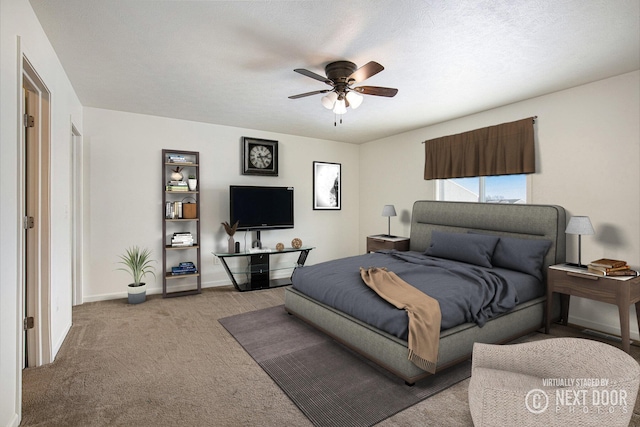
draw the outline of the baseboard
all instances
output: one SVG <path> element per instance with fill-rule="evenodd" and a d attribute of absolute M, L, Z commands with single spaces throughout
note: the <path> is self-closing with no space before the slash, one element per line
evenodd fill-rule
<path fill-rule="evenodd" d="M 113 293 L 88 296 L 83 296 L 83 303 L 96 302 L 117 299 L 123 299 L 128 297 L 128 293 L 125 289 L 124 291 Z M 216 281 L 203 282 L 201 285 L 202 289 L 226 286 L 232 286 L 228 280 L 218 280 Z M 162 294 L 162 286 L 147 287 L 147 295 L 157 295 Z M 194 285 L 181 285 L 172 285 L 172 291 L 178 291 L 192 289 Z"/>
<path fill-rule="evenodd" d="M 72 322 L 69 322 L 65 328 L 65 329 L 60 339 L 54 346 L 52 350 L 51 359 L 52 362 L 55 361 L 57 355 L 69 332 L 72 326 Z"/>
<path fill-rule="evenodd" d="M 621 331 L 619 325 L 613 326 L 606 324 L 592 321 L 588 319 L 580 318 L 573 316 L 569 316 L 569 322 L 577 328 L 582 329 L 594 330 L 596 332 L 606 334 L 610 334 L 614 336 L 621 337 Z M 640 340 L 640 335 L 631 329 L 630 338 L 633 340 Z M 635 323 L 635 316 L 631 316 L 631 322 Z M 622 340 L 618 338 L 620 341 Z"/>

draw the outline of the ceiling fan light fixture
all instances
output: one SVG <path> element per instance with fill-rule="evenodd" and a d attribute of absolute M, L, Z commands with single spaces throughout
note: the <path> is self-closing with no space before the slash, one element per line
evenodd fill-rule
<path fill-rule="evenodd" d="M 334 108 L 334 105 L 338 97 L 337 93 L 333 92 L 330 92 L 330 93 L 322 97 L 321 100 L 322 104 L 325 108 L 330 109 Z"/>
<path fill-rule="evenodd" d="M 339 115 L 344 114 L 347 112 L 346 108 L 346 104 L 344 99 L 345 98 L 341 97 L 335 102 L 335 105 L 333 111 L 334 113 Z"/>
<path fill-rule="evenodd" d="M 349 91 L 346 95 L 346 98 L 349 103 L 349 106 L 354 109 L 358 108 L 362 103 L 364 98 L 364 97 L 358 93 L 353 91 Z"/>

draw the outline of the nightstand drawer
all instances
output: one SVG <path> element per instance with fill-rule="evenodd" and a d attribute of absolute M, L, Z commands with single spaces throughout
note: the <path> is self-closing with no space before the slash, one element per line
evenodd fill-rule
<path fill-rule="evenodd" d="M 410 239 L 405 237 L 398 237 L 376 236 L 367 236 L 367 245 L 366 249 L 367 253 L 372 252 L 379 250 L 386 249 L 388 250 L 395 249 L 399 251 L 408 251 Z"/>

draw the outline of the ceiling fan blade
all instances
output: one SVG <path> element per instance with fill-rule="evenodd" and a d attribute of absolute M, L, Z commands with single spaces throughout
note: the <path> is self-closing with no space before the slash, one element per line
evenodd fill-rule
<path fill-rule="evenodd" d="M 353 90 L 363 94 L 381 96 L 388 97 L 392 97 L 396 95 L 399 89 L 393 88 L 373 86 L 361 86 L 353 88 Z"/>
<path fill-rule="evenodd" d="M 320 75 L 308 70 L 304 69 L 294 69 L 294 71 L 299 73 L 303 75 L 320 81 L 325 83 L 332 86 L 332 82 L 326 77 Z"/>
<path fill-rule="evenodd" d="M 304 93 L 296 95 L 289 96 L 288 98 L 291 99 L 296 99 L 308 96 L 324 93 L 326 93 L 330 91 L 330 89 L 325 89 L 327 90 L 320 90 Z"/>
<path fill-rule="evenodd" d="M 351 74 L 348 78 L 348 81 L 352 84 L 361 82 L 378 73 L 385 69 L 381 64 L 371 61 L 364 65 Z"/>

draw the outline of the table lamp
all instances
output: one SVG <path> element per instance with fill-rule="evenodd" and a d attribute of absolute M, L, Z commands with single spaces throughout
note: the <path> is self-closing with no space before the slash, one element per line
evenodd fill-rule
<path fill-rule="evenodd" d="M 591 235 L 595 234 L 595 232 L 588 216 L 574 216 L 570 218 L 570 219 L 565 231 L 566 234 L 578 234 L 578 264 L 570 263 L 566 264 L 574 266 L 581 268 L 587 268 L 581 262 L 581 235 Z"/>
<path fill-rule="evenodd" d="M 388 217 L 388 232 L 387 237 L 395 237 L 390 234 L 390 217 L 395 216 L 397 216 L 394 205 L 385 205 L 382 212 L 382 216 Z"/>

